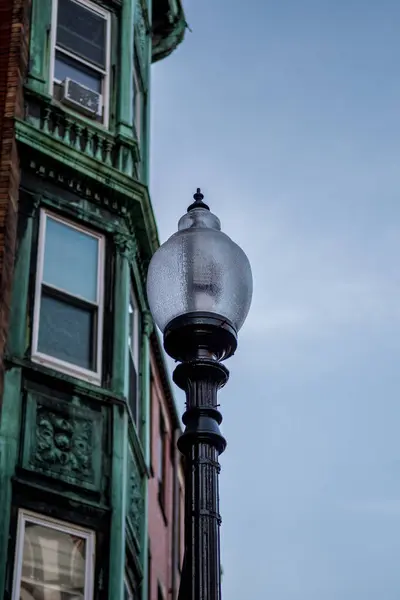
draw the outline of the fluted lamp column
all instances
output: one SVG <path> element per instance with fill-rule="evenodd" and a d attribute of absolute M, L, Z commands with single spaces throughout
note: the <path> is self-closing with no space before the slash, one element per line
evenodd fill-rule
<path fill-rule="evenodd" d="M 220 524 L 218 478 L 220 469 L 218 457 L 225 450 L 226 442 L 220 431 L 222 416 L 218 409 L 217 392 L 226 384 L 229 374 L 222 362 L 234 354 L 237 346 L 237 334 L 248 314 L 252 296 L 252 274 L 248 258 L 240 247 L 221 231 L 220 221 L 204 202 L 204 195 L 197 189 L 194 200 L 178 223 L 178 230 L 156 251 L 149 265 L 147 284 L 148 302 L 155 322 L 164 335 L 164 347 L 167 353 L 179 363 L 173 374 L 174 381 L 186 394 L 186 409 L 182 419 L 186 427 L 177 444 L 185 459 L 185 552 L 178 600 L 221 600 L 220 557 Z"/>

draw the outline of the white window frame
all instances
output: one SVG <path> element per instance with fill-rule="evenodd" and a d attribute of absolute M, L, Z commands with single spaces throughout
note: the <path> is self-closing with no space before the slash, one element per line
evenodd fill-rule
<path fill-rule="evenodd" d="M 59 0 L 52 0 L 51 42 L 50 65 L 50 95 L 53 96 L 54 92 L 54 83 L 59 85 L 63 83 L 55 79 L 54 75 L 55 71 L 55 56 L 56 50 L 99 73 L 103 76 L 102 94 L 103 104 L 103 113 L 101 122 L 95 121 L 94 122 L 107 128 L 109 124 L 110 80 L 111 54 L 111 13 L 89 0 L 72 0 L 77 4 L 81 5 L 104 18 L 106 22 L 106 46 L 105 50 L 106 58 L 106 66 L 104 70 L 96 66 L 70 51 L 57 47 L 56 39 L 57 35 L 58 4 Z"/>
<path fill-rule="evenodd" d="M 39 238 L 36 275 L 33 321 L 32 346 L 31 357 L 33 361 L 53 368 L 59 371 L 90 382 L 101 386 L 104 307 L 104 287 L 105 241 L 104 236 L 86 228 L 82 227 L 71 221 L 63 218 L 45 209 L 40 209 Z M 97 303 L 92 303 L 97 309 L 97 335 L 95 352 L 96 356 L 96 371 L 91 371 L 49 355 L 39 352 L 38 345 L 40 322 L 40 310 L 42 290 L 44 258 L 45 254 L 45 243 L 46 223 L 48 217 L 98 240 Z M 66 290 L 47 284 L 47 286 L 64 293 L 68 296 L 75 297 Z M 86 299 L 86 303 L 91 304 Z"/>
<path fill-rule="evenodd" d="M 139 419 L 141 418 L 141 400 L 140 377 L 140 313 L 139 306 L 135 292 L 133 283 L 131 281 L 129 295 L 129 306 L 131 303 L 134 309 L 133 330 L 129 330 L 129 335 L 132 340 L 132 344 L 129 343 L 129 336 L 128 338 L 127 361 L 132 360 L 136 373 L 136 415 L 133 415 L 137 429 L 141 428 L 140 427 Z M 127 367 L 127 397 L 129 398 L 130 385 L 129 376 L 129 361 Z M 128 323 L 129 321 L 129 314 L 128 316 Z"/>
<path fill-rule="evenodd" d="M 20 596 L 22 569 L 22 566 L 26 523 L 31 523 L 61 532 L 73 535 L 85 540 L 86 545 L 85 562 L 85 577 L 84 600 L 92 600 L 94 585 L 93 579 L 95 558 L 95 532 L 90 530 L 29 511 L 20 509 L 18 515 L 17 535 L 16 542 L 14 564 L 14 570 L 12 600 L 19 600 Z"/>

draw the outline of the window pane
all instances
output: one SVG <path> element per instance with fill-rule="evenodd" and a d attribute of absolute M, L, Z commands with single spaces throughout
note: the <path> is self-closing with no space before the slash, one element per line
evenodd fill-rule
<path fill-rule="evenodd" d="M 52 528 L 27 522 L 25 529 L 23 552 L 20 599 L 67 600 L 78 600 L 84 598 L 86 550 L 86 539 L 67 533 L 61 532 Z"/>
<path fill-rule="evenodd" d="M 55 298 L 43 291 L 41 300 L 38 345 L 38 351 L 42 353 L 92 371 L 96 369 L 94 348 L 95 310 L 91 307 L 80 307 L 70 304 L 65 300 Z"/>
<path fill-rule="evenodd" d="M 105 69 L 106 31 L 106 20 L 101 16 L 95 13 L 91 10 L 72 0 L 59 0 L 58 7 L 57 40 L 57 44 L 101 67 Z"/>
<path fill-rule="evenodd" d="M 60 81 L 64 81 L 67 77 L 75 81 L 80 84 L 85 86 L 98 93 L 101 93 L 102 89 L 102 75 L 96 71 L 87 67 L 81 63 L 68 57 L 60 52 L 56 52 L 54 78 Z"/>
<path fill-rule="evenodd" d="M 138 329 L 139 325 L 138 320 L 138 315 L 139 315 L 136 303 L 133 298 L 133 295 L 131 294 L 129 306 L 129 332 L 128 339 L 129 347 L 134 358 L 135 363 L 137 364 L 138 354 L 138 345 L 139 333 Z"/>
<path fill-rule="evenodd" d="M 159 423 L 159 428 L 158 451 L 158 478 L 159 482 L 163 482 L 164 476 L 165 458 L 164 454 L 165 440 L 165 428 L 163 416 L 160 410 Z"/>
<path fill-rule="evenodd" d="M 99 240 L 94 237 L 53 219 L 47 216 L 46 223 L 45 248 L 43 281 L 48 284 L 64 290 L 70 294 L 81 297 L 92 302 L 97 302 L 97 274 L 99 250 Z"/>
<path fill-rule="evenodd" d="M 133 77 L 133 105 L 134 119 L 134 123 L 137 139 L 140 143 L 141 140 L 142 128 L 142 112 L 143 96 L 138 84 L 137 77 Z"/>
<path fill-rule="evenodd" d="M 128 400 L 131 411 L 136 424 L 138 425 L 138 406 L 139 408 L 138 399 L 138 394 L 137 375 L 135 366 L 131 354 L 129 357 L 129 383 Z"/>
<path fill-rule="evenodd" d="M 131 588 L 126 579 L 125 578 L 124 587 L 124 600 L 134 600 L 133 592 L 132 592 Z"/>

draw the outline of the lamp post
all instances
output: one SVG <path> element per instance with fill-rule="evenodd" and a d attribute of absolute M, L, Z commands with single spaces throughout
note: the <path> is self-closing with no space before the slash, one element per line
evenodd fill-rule
<path fill-rule="evenodd" d="M 173 374 L 173 380 L 186 394 L 186 409 L 182 418 L 185 429 L 178 442 L 178 447 L 185 459 L 185 550 L 179 596 L 179 600 L 221 600 L 220 542 L 219 531 L 220 525 L 218 479 L 220 469 L 218 457 L 225 450 L 226 442 L 220 431 L 222 416 L 218 409 L 217 393 L 227 382 L 230 373 L 221 362 L 233 355 L 237 346 L 237 333 L 243 324 L 250 308 L 252 293 L 252 277 L 250 264 L 243 250 L 221 231 L 220 221 L 203 201 L 203 195 L 198 188 L 193 202 L 179 222 L 177 231 L 154 254 L 149 266 L 147 282 L 148 302 L 155 322 L 163 333 L 165 351 L 179 363 Z"/>

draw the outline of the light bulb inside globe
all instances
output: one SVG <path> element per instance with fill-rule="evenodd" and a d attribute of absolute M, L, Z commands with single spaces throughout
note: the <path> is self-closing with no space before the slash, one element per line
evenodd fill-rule
<path fill-rule="evenodd" d="M 163 333 L 176 318 L 188 316 L 207 316 L 227 323 L 237 333 L 243 325 L 250 307 L 252 296 L 252 276 L 250 264 L 246 255 L 240 247 L 221 231 L 221 225 L 219 220 L 202 201 L 202 194 L 198 191 L 193 204 L 188 208 L 188 212 L 180 219 L 177 232 L 170 237 L 154 254 L 149 265 L 147 280 L 147 293 L 149 305 L 155 322 Z"/>

